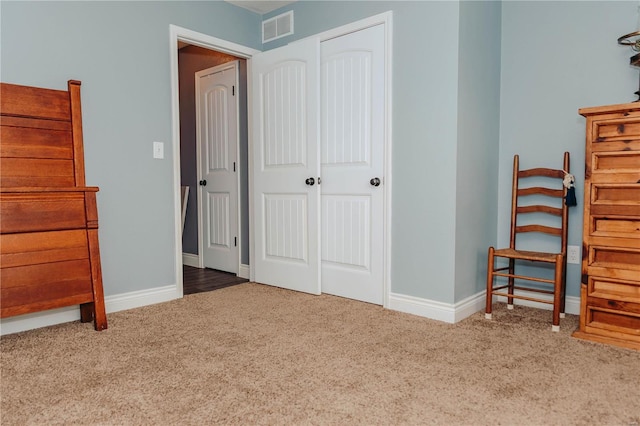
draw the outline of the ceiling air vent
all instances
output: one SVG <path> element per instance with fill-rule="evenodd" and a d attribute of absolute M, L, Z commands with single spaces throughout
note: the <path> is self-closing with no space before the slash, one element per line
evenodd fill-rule
<path fill-rule="evenodd" d="M 263 43 L 271 41 L 288 35 L 293 34 L 293 11 L 290 11 L 263 21 L 262 30 L 262 41 Z"/>

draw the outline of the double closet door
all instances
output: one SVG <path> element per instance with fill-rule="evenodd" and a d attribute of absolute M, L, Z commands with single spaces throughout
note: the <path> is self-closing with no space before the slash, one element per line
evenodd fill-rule
<path fill-rule="evenodd" d="M 377 304 L 383 304 L 384 270 L 384 190 L 385 138 L 385 30 L 382 24 L 321 42 L 315 37 L 253 56 L 253 86 L 256 96 L 253 103 L 254 157 L 253 165 L 254 229 L 255 253 L 252 261 L 257 282 L 315 294 L 327 293 Z"/>

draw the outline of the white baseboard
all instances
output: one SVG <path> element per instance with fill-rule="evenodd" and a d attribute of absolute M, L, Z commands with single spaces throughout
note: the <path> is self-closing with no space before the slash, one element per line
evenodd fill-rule
<path fill-rule="evenodd" d="M 176 285 L 168 285 L 170 286 L 159 287 L 151 289 L 131 292 L 123 294 L 106 297 L 105 302 L 107 313 L 116 312 L 164 302 L 165 302 L 183 297 L 179 293 Z"/>
<path fill-rule="evenodd" d="M 79 306 L 69 306 L 69 307 L 6 318 L 0 320 L 0 335 L 5 335 L 62 323 L 80 320 Z M 176 285 L 166 286 L 105 297 L 105 307 L 107 314 L 123 310 L 131 309 L 172 300 L 182 297 L 178 291 Z"/>
<path fill-rule="evenodd" d="M 241 264 L 237 275 L 242 278 L 249 279 L 250 275 L 250 266 L 245 264 Z"/>
<path fill-rule="evenodd" d="M 486 290 L 455 303 L 451 304 L 410 296 L 392 293 L 389 298 L 389 309 L 412 314 L 449 323 L 455 323 L 462 320 L 479 311 L 484 309 Z M 573 296 L 566 296 L 566 313 L 571 314 L 579 315 L 580 311 L 580 298 Z M 552 305 L 524 300 L 515 300 L 514 303 L 518 305 L 526 306 L 550 310 Z M 506 298 L 498 297 L 497 302 L 506 302 Z"/>
<path fill-rule="evenodd" d="M 80 320 L 80 314 L 78 305 L 29 314 L 21 315 L 14 317 L 4 318 L 0 320 L 0 335 L 5 335 L 33 329 L 69 322 Z"/>
<path fill-rule="evenodd" d="M 565 300 L 565 313 L 570 314 L 576 315 L 580 315 L 580 298 L 573 296 L 567 296 Z M 514 299 L 514 305 L 526 306 L 541 309 L 550 310 L 554 307 L 550 304 L 541 303 L 527 300 Z M 539 293 L 532 292 L 520 291 L 519 295 L 520 294 L 527 295 L 528 292 L 532 297 L 540 297 Z M 494 300 L 505 303 L 507 302 L 507 297 L 499 296 Z"/>
<path fill-rule="evenodd" d="M 183 253 L 182 256 L 183 265 L 199 268 L 200 268 L 199 261 L 199 256 L 195 254 L 185 253 Z"/>
<path fill-rule="evenodd" d="M 484 293 L 480 293 L 467 298 L 459 302 L 452 304 L 410 296 L 392 293 L 389 299 L 389 309 L 395 310 L 449 323 L 455 323 L 469 316 L 483 308 L 485 302 Z"/>

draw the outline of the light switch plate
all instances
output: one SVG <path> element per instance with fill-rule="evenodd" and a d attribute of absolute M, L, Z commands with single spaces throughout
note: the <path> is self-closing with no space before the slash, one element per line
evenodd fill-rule
<path fill-rule="evenodd" d="M 164 143 L 155 141 L 153 143 L 153 158 L 156 159 L 164 159 Z"/>

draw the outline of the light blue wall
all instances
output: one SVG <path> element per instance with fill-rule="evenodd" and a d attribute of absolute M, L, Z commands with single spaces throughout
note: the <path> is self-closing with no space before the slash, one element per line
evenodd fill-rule
<path fill-rule="evenodd" d="M 570 150 L 580 192 L 583 178 L 584 120 L 576 113 L 579 107 L 628 102 L 637 88 L 638 71 L 627 66 L 630 50 L 616 45 L 616 38 L 637 27 L 637 2 L 504 2 L 499 4 L 449 1 L 329 2 L 301 1 L 285 9 L 294 9 L 296 35 L 263 46 L 267 49 L 391 9 L 394 13 L 393 122 L 392 292 L 448 303 L 455 302 L 480 291 L 484 285 L 484 251 L 489 240 L 507 243 L 511 156 L 518 151 L 530 163 L 559 158 L 563 150 Z M 110 295 L 174 284 L 173 205 L 172 183 L 170 82 L 168 25 L 175 24 L 260 50 L 260 16 L 222 2 L 0 2 L 1 13 L 1 81 L 64 89 L 69 78 L 82 80 L 87 184 L 100 186 L 99 201 L 101 247 L 106 295 Z M 580 244 L 582 199 L 573 211 L 569 243 Z M 579 266 L 569 267 L 569 295 L 578 296 Z M 165 141 L 166 160 L 152 160 L 151 141 Z M 497 175 L 498 194 L 490 188 Z M 500 81 L 500 101 L 496 99 L 498 77 Z"/>
<path fill-rule="evenodd" d="M 582 246 L 582 225 L 584 169 L 585 119 L 578 115 L 578 108 L 630 102 L 637 98 L 632 93 L 638 89 L 638 69 L 629 66 L 629 57 L 634 53 L 627 47 L 619 46 L 616 41 L 620 36 L 638 29 L 638 2 L 592 1 L 585 2 L 567 1 L 559 2 L 541 1 L 505 1 L 502 7 L 502 47 L 500 140 L 498 222 L 498 244 L 503 246 L 509 243 L 509 226 L 510 192 L 513 155 L 520 154 L 522 168 L 528 168 L 543 165 L 559 168 L 562 164 L 562 153 L 567 150 L 571 153 L 572 171 L 576 178 L 578 205 L 570 210 L 569 244 Z M 567 295 L 579 297 L 580 265 L 568 265 Z"/>
<path fill-rule="evenodd" d="M 495 244 L 497 228 L 497 194 L 499 139 L 500 85 L 501 3 L 497 1 L 467 1 L 460 3 L 458 120 L 458 138 L 456 171 L 455 287 L 453 300 L 458 301 L 481 292 L 485 287 L 487 248 Z"/>
<path fill-rule="evenodd" d="M 175 284 L 174 203 L 173 185 L 169 45 L 169 25 L 173 24 L 255 48 L 260 48 L 260 15 L 220 2 L 11 2 L 2 0 L 1 5 L 1 79 L 5 82 L 66 90 L 67 79 L 82 80 L 83 118 L 87 184 L 99 186 L 98 203 L 104 288 L 106 296 Z M 152 159 L 152 141 L 165 141 L 165 160 Z"/>

